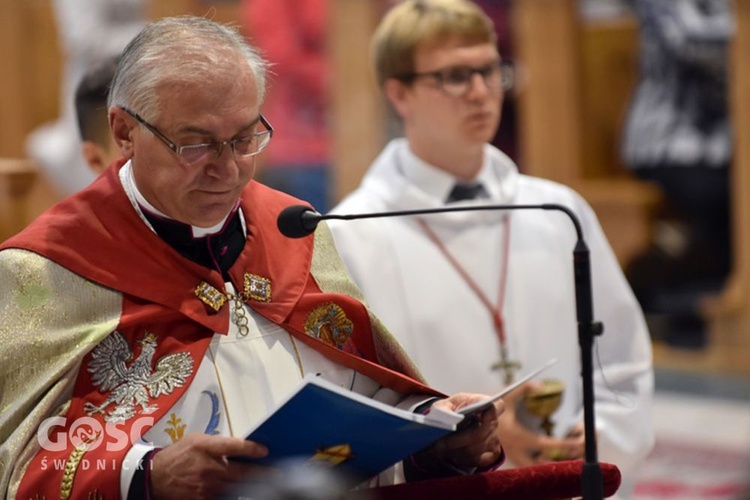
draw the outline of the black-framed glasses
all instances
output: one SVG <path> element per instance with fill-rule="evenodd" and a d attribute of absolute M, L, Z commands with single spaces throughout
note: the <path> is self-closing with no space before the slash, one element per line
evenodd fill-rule
<path fill-rule="evenodd" d="M 512 90 L 513 84 L 513 69 L 511 64 L 498 61 L 479 67 L 458 66 L 446 68 L 429 72 L 412 73 L 396 77 L 405 82 L 411 82 L 419 78 L 430 78 L 434 80 L 440 89 L 450 96 L 457 97 L 464 96 L 471 88 L 474 74 L 478 74 L 482 77 L 485 84 L 490 90 L 495 92 Z"/>
<path fill-rule="evenodd" d="M 194 165 L 220 156 L 225 146 L 229 144 L 235 157 L 249 157 L 260 153 L 268 144 L 273 135 L 274 129 L 261 113 L 259 119 L 265 130 L 225 141 L 217 141 L 192 145 L 178 146 L 154 126 L 149 123 L 138 114 L 124 107 L 122 109 L 151 132 L 181 159 L 185 165 Z"/>

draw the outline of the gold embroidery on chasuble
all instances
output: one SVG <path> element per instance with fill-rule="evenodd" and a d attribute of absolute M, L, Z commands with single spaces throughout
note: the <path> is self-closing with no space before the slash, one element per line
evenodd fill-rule
<path fill-rule="evenodd" d="M 351 336 L 353 331 L 353 325 L 352 321 L 348 319 L 343 309 L 338 305 L 334 303 L 328 303 L 314 309 L 307 317 L 304 326 L 304 330 L 307 335 L 317 338 L 330 345 L 337 348 L 342 349 Z"/>
<path fill-rule="evenodd" d="M 183 423 L 182 419 L 178 417 L 176 413 L 171 413 L 170 418 L 167 422 L 167 428 L 163 431 L 168 434 L 173 444 L 182 439 L 185 430 L 187 425 Z"/>
<path fill-rule="evenodd" d="M 325 223 L 321 223 L 314 234 L 314 249 L 310 269 L 315 281 L 323 293 L 342 294 L 348 295 L 366 305 L 366 301 L 363 295 L 351 279 L 348 272 L 339 255 L 329 228 Z M 387 329 L 377 317 L 368 308 L 368 313 L 375 333 L 374 338 L 376 354 L 379 363 L 406 374 L 417 380 L 423 381 L 424 378 L 393 335 Z"/>
<path fill-rule="evenodd" d="M 212 308 L 217 313 L 227 301 L 231 302 L 232 308 L 232 319 L 238 328 L 238 332 L 241 337 L 246 337 L 249 333 L 249 321 L 245 309 L 244 304 L 250 300 L 254 300 L 262 302 L 270 302 L 272 293 L 271 288 L 271 282 L 269 279 L 249 273 L 245 273 L 243 280 L 243 290 L 235 295 L 220 291 L 206 282 L 202 282 L 195 288 L 195 295 L 205 304 Z"/>
<path fill-rule="evenodd" d="M 245 273 L 243 279 L 243 291 L 234 296 L 221 291 L 206 282 L 202 282 L 196 287 L 195 292 L 196 297 L 211 308 L 217 313 L 227 301 L 235 298 L 244 303 L 252 299 L 261 302 L 270 302 L 272 297 L 272 291 L 270 279 L 249 273 Z"/>
<path fill-rule="evenodd" d="M 205 395 L 209 398 L 211 405 L 210 416 L 203 433 L 207 435 L 218 435 L 220 430 L 218 430 L 221 414 L 219 410 L 219 399 L 216 392 L 207 390 L 202 390 L 201 394 Z M 180 440 L 184 435 L 187 425 L 183 423 L 183 419 L 179 417 L 177 413 L 171 413 L 169 419 L 166 423 L 165 433 L 168 434 L 173 444 Z M 192 414 L 197 413 L 188 407 L 188 412 Z"/>
<path fill-rule="evenodd" d="M 34 408 L 34 414 L 40 416 L 63 416 L 68 412 L 71 386 L 75 382 L 69 378 L 70 360 L 84 358 L 99 342 L 110 334 L 120 322 L 122 295 L 114 290 L 95 284 L 36 253 L 18 248 L 9 248 L 0 252 L 0 288 L 7 287 L 15 292 L 0 295 L 0 309 L 4 311 L 3 322 L 0 326 L 0 345 L 5 346 L 0 356 L 0 364 L 3 372 L 0 391 L 1 432 L 4 436 L 0 469 L 22 457 L 27 444 L 35 441 L 40 421 L 14 409 L 23 407 Z M 7 478 L 7 490 L 20 496 L 22 474 Z M 32 492 L 37 485 L 29 482 L 25 498 L 36 498 Z M 30 387 L 47 387 L 42 399 Z M 47 498 L 60 498 L 58 482 L 58 493 Z M 64 473 L 64 465 L 60 464 L 58 472 Z M 40 492 L 38 498 L 46 498 Z"/>
<path fill-rule="evenodd" d="M 195 295 L 205 304 L 212 308 L 216 312 L 218 312 L 227 300 L 227 297 L 221 292 L 214 287 L 205 282 L 201 282 L 195 289 Z"/>
<path fill-rule="evenodd" d="M 72 491 L 74 478 L 83 455 L 87 452 L 91 443 L 96 442 L 100 439 L 102 433 L 97 433 L 94 435 L 84 439 L 78 444 L 75 447 L 68 459 L 65 466 L 60 488 L 60 496 L 61 500 L 67 500 L 70 496 Z"/>
<path fill-rule="evenodd" d="M 86 401 L 84 411 L 87 415 L 102 414 L 105 421 L 114 423 L 128 420 L 138 412 L 148 414 L 156 410 L 159 406 L 149 404 L 149 399 L 156 399 L 160 396 L 171 394 L 176 387 L 181 387 L 192 374 L 194 362 L 190 353 L 178 353 L 166 355 L 157 359 L 154 368 L 152 364 L 157 344 L 157 337 L 152 333 L 147 332 L 143 338 L 136 342 L 142 347 L 139 356 L 133 361 L 133 353 L 123 335 L 119 331 L 114 331 L 94 348 L 91 359 L 88 364 L 88 370 L 92 375 L 92 383 L 102 393 L 108 394 L 105 401 L 98 406 Z M 115 407 L 108 411 L 110 404 Z"/>
<path fill-rule="evenodd" d="M 271 302 L 271 283 L 269 279 L 249 273 L 245 273 L 244 278 L 244 292 L 252 299 L 263 302 Z"/>

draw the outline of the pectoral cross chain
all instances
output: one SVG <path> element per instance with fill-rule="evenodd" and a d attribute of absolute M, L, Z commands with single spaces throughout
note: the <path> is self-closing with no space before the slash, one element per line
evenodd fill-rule
<path fill-rule="evenodd" d="M 504 385 L 510 385 L 514 380 L 516 372 L 521 369 L 521 364 L 517 361 L 509 360 L 508 357 L 506 345 L 501 344 L 501 359 L 491 366 L 491 370 L 503 370 Z"/>

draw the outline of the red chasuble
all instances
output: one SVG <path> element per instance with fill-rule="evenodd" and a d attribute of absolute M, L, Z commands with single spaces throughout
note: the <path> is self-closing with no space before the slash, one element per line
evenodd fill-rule
<path fill-rule="evenodd" d="M 0 249 L 17 248 L 33 251 L 98 284 L 122 293 L 122 311 L 116 331 L 122 335 L 135 362 L 119 368 L 133 370 L 138 360 L 144 363 L 144 370 L 155 370 L 154 361 L 169 358 L 175 365 L 172 373 L 180 380 L 165 380 L 158 398 L 134 388 L 144 405 L 119 408 L 115 391 L 101 392 L 102 383 L 88 368 L 96 351 L 89 352 L 83 359 L 64 425 L 50 429 L 50 435 L 75 435 L 74 422 L 84 416 L 99 423 L 85 428 L 106 429 L 105 415 L 113 406 L 126 413 L 116 425 L 116 432 L 106 431 L 69 440 L 64 449 L 53 451 L 40 448 L 26 469 L 19 493 L 20 498 L 85 496 L 90 494 L 119 498 L 120 469 L 128 449 L 112 437 L 141 436 L 148 428 L 140 424 L 144 420 L 131 417 L 148 407 L 154 423 L 164 416 L 190 384 L 215 331 L 226 335 L 229 325 L 230 303 L 217 309 L 198 298 L 197 288 L 224 291 L 224 281 L 221 274 L 184 258 L 149 229 L 134 210 L 117 177 L 122 162 L 110 168 L 88 188 L 52 207 L 20 234 L 1 245 Z M 248 290 L 247 302 L 254 310 L 332 360 L 360 372 L 401 393 L 436 393 L 418 381 L 417 372 L 404 373 L 379 365 L 373 336 L 382 333 L 371 324 L 369 312 L 361 302 L 348 295 L 322 292 L 311 272 L 315 238 L 287 239 L 276 229 L 276 219 L 281 210 L 300 201 L 252 181 L 242 194 L 241 206 L 247 225 L 247 242 L 228 274 L 236 290 Z M 350 326 L 343 336 L 329 327 L 326 314 L 342 319 Z M 396 362 L 402 371 L 408 371 L 409 363 Z M 104 339 L 115 347 L 115 334 Z M 136 396 L 119 394 L 137 401 Z"/>

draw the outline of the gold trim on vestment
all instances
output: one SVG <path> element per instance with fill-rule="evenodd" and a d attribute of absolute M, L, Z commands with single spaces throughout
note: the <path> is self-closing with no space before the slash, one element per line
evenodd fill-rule
<path fill-rule="evenodd" d="M 88 450 L 90 443 L 96 441 L 100 435 L 98 434 L 92 439 L 79 443 L 71 453 L 67 461 L 65 466 L 60 488 L 60 496 L 61 500 L 65 500 L 69 499 L 73 488 L 73 483 L 78 467 L 83 456 Z"/>
<path fill-rule="evenodd" d="M 244 292 L 252 299 L 263 302 L 271 302 L 271 283 L 269 279 L 249 273 L 244 273 Z"/>
<path fill-rule="evenodd" d="M 352 322 L 346 315 L 343 309 L 337 304 L 331 302 L 323 305 L 319 306 L 309 313 L 304 324 L 304 330 L 307 335 L 317 338 L 334 347 L 341 349 L 346 343 L 352 335 L 354 326 Z"/>
<path fill-rule="evenodd" d="M 243 291 L 235 295 L 243 304 L 251 299 L 262 302 L 270 302 L 272 297 L 272 289 L 270 279 L 257 275 L 245 272 L 243 280 Z M 197 298 L 210 307 L 216 312 L 220 310 L 230 297 L 226 292 L 222 292 L 206 282 L 202 282 L 195 288 L 195 294 Z"/>
<path fill-rule="evenodd" d="M 122 295 L 116 291 L 94 284 L 36 253 L 19 249 L 7 249 L 0 252 L 0 281 L 3 291 L 0 295 L 0 310 L 2 314 L 0 325 L 0 365 L 3 369 L 3 388 L 0 392 L 0 440 L 2 451 L 0 458 L 0 489 L 11 498 L 18 496 L 19 486 L 30 462 L 36 454 L 39 446 L 36 433 L 41 422 L 52 415 L 65 415 L 77 376 L 80 360 L 118 325 L 122 306 Z M 44 388 L 43 394 L 30 388 Z"/>
<path fill-rule="evenodd" d="M 338 293 L 348 295 L 367 305 L 362 293 L 356 286 L 350 276 L 335 246 L 330 229 L 325 222 L 320 222 L 314 234 L 315 239 L 311 267 L 311 274 L 322 291 L 326 293 Z M 394 370 L 399 371 L 419 381 L 425 381 L 415 365 L 392 334 L 387 330 L 376 316 L 367 308 L 373 332 L 373 337 L 378 363 Z"/>
<path fill-rule="evenodd" d="M 216 288 L 205 282 L 201 282 L 195 289 L 195 295 L 205 304 L 212 308 L 216 312 L 218 312 L 227 300 L 226 296 Z"/>

